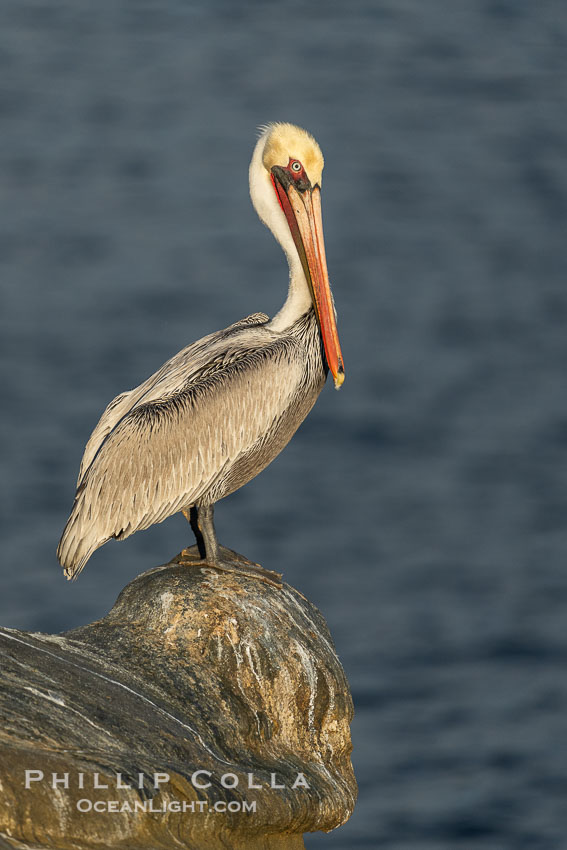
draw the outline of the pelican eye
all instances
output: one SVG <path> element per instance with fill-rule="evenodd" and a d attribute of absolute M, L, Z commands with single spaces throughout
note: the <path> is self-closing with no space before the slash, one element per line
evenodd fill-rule
<path fill-rule="evenodd" d="M 303 167 L 302 166 L 301 162 L 297 161 L 299 160 L 294 160 L 291 164 L 290 166 L 292 171 L 296 172 L 297 173 L 301 171 Z"/>

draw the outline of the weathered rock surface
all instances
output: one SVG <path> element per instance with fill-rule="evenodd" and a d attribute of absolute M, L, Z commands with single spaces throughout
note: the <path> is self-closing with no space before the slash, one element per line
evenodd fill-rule
<path fill-rule="evenodd" d="M 303 848 L 303 832 L 331 829 L 343 823 L 352 812 L 357 789 L 350 760 L 352 704 L 348 684 L 321 614 L 296 590 L 285 584 L 282 590 L 249 577 L 192 566 L 196 553 L 140 575 L 123 590 L 111 612 L 99 621 L 59 636 L 1 629 L 0 833 L 7 846 L 74 848 L 188 848 L 194 850 L 225 848 Z M 242 810 L 255 803 L 256 811 Z"/>

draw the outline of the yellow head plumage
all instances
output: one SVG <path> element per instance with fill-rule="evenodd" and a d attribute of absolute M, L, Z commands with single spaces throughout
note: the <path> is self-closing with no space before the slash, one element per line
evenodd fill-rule
<path fill-rule="evenodd" d="M 302 164 L 312 185 L 321 185 L 322 173 L 324 165 L 324 159 L 317 141 L 305 130 L 295 125 L 287 123 L 273 123 L 262 129 L 268 134 L 264 148 L 262 159 L 265 168 L 269 173 L 274 164 L 286 168 L 290 158 L 299 160 Z"/>

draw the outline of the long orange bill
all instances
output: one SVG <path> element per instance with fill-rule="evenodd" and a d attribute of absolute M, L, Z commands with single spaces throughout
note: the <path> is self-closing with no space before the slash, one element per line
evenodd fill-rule
<path fill-rule="evenodd" d="M 318 185 L 300 192 L 290 180 L 279 181 L 279 173 L 273 181 L 278 197 L 292 234 L 310 289 L 321 332 L 326 359 L 334 380 L 335 388 L 339 389 L 344 380 L 344 367 L 336 323 L 335 312 L 328 275 L 323 234 L 320 189 Z"/>

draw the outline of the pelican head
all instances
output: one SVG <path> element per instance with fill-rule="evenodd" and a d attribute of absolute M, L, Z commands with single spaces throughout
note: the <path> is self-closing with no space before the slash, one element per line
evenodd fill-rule
<path fill-rule="evenodd" d="M 328 277 L 323 234 L 321 207 L 321 182 L 324 159 L 316 140 L 304 129 L 288 123 L 277 123 L 263 127 L 250 164 L 250 193 L 255 208 L 260 218 L 270 229 L 286 253 L 290 267 L 292 293 L 301 305 L 301 292 L 297 293 L 298 281 L 306 283 L 319 323 L 327 362 L 337 388 L 344 382 L 344 367 L 338 336 L 334 306 Z"/>

